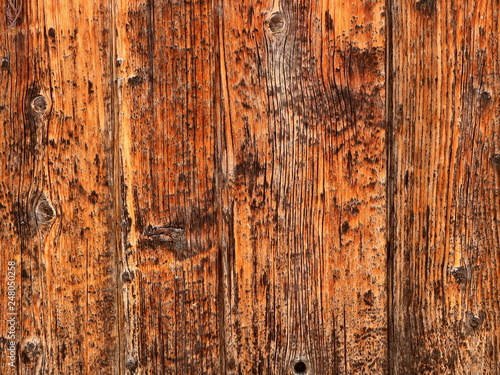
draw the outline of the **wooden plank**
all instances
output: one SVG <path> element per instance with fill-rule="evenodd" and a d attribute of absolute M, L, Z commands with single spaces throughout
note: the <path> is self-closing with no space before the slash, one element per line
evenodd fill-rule
<path fill-rule="evenodd" d="M 223 154 L 220 182 L 224 185 L 223 200 L 222 250 L 225 281 L 224 342 L 226 354 L 223 374 L 301 374 L 382 373 L 387 369 L 385 268 L 386 262 L 385 160 L 384 41 L 384 3 L 380 1 L 331 2 L 327 1 L 283 2 L 240 0 L 234 2 L 220 2 L 217 24 L 218 37 L 217 97 L 221 98 L 217 149 Z"/>
<path fill-rule="evenodd" d="M 213 102 L 219 99 L 214 97 L 213 76 L 214 57 L 213 48 L 213 3 L 202 0 L 186 1 L 118 1 L 118 73 L 120 84 L 120 133 L 124 222 L 129 223 L 124 229 L 124 250 L 122 256 L 124 299 L 124 359 L 129 370 L 140 374 L 219 374 L 219 330 L 217 298 L 218 288 L 218 220 L 217 194 L 215 182 L 215 132 Z"/>
<path fill-rule="evenodd" d="M 2 2 L 8 9 L 2 16 L 13 17 L 12 3 L 22 8 L 13 28 L 0 36 L 1 59 L 0 114 L 2 128 L 0 132 L 0 210 L 2 217 L 0 224 L 0 271 L 3 276 L 0 291 L 1 336 L 6 338 L 7 294 L 6 281 L 8 261 L 16 261 L 15 352 L 15 366 L 11 367 L 4 354 L 10 340 L 2 340 L 0 374 L 117 374 L 117 344 L 116 295 L 114 265 L 115 246 L 112 214 L 112 182 L 110 178 L 110 137 L 111 123 L 109 115 L 110 77 L 108 49 L 110 20 L 107 8 L 95 2 L 47 0 L 43 2 L 31 1 Z"/>
<path fill-rule="evenodd" d="M 406 1 L 392 0 L 393 47 L 394 65 L 393 71 L 394 89 L 392 97 L 394 137 L 392 175 L 394 179 L 393 244 L 393 302 L 392 306 L 394 330 L 391 336 L 392 369 L 394 374 L 500 374 L 499 341 L 500 334 L 499 277 L 499 168 L 500 140 L 498 127 L 499 89 L 498 1 L 488 0 L 452 2 L 437 0 Z"/>

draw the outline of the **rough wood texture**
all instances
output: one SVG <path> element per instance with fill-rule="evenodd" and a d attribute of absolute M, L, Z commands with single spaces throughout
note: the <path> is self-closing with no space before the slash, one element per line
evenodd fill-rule
<path fill-rule="evenodd" d="M 2 276 L 0 314 L 2 318 L 1 335 L 5 337 L 6 300 L 4 279 L 8 260 L 17 261 L 17 320 L 16 333 L 17 351 L 16 370 L 10 368 L 4 354 L 8 340 L 2 340 L 0 374 L 115 374 L 117 353 L 116 294 L 114 263 L 113 204 L 110 174 L 110 120 L 109 116 L 110 76 L 108 53 L 110 19 L 106 7 L 84 1 L 61 2 L 57 1 L 28 1 L 22 3 L 22 10 L 13 28 L 1 36 L 0 106 L 1 182 L 0 188 L 1 236 L 0 268 Z"/>
<path fill-rule="evenodd" d="M 141 374 L 220 374 L 219 324 L 218 293 L 219 227 L 220 207 L 215 175 L 217 159 L 215 144 L 216 132 L 214 102 L 219 100 L 214 93 L 214 5 L 205 1 L 152 1 L 123 1 L 118 8 L 118 79 L 120 86 L 120 151 L 123 198 L 124 242 L 122 259 L 125 297 L 125 347 L 127 369 Z"/>
<path fill-rule="evenodd" d="M 0 155 L 0 274 L 0 374 L 309 374 L 500 374 L 499 253 L 500 138 L 498 129 L 499 97 L 498 1 L 390 0 L 297 0 L 110 0 L 106 2 L 78 0 L 5 0 L 0 3 Z M 15 367 L 9 367 L 9 322 L 10 302 L 15 301 Z M 15 261 L 17 293 L 8 295 L 8 265 Z"/>
<path fill-rule="evenodd" d="M 394 184 L 394 223 L 393 252 L 394 282 L 392 363 L 395 374 L 500 374 L 499 342 L 500 322 L 498 298 L 500 266 L 499 257 L 499 163 L 500 143 L 498 117 L 499 105 L 498 2 L 487 0 L 453 2 L 437 0 L 413 1 L 393 0 L 393 20 L 394 90 L 393 99 L 394 143 L 392 176 Z"/>
<path fill-rule="evenodd" d="M 228 374 L 291 374 L 307 367 L 307 374 L 380 373 L 386 371 L 386 327 L 385 238 L 386 216 L 385 205 L 384 34 L 383 3 L 377 1 L 348 3 L 308 2 L 257 2 L 241 0 L 221 3 L 218 21 L 218 83 L 222 100 L 218 150 L 222 153 L 223 209 L 222 244 L 226 299 L 225 359 L 224 368 Z"/>

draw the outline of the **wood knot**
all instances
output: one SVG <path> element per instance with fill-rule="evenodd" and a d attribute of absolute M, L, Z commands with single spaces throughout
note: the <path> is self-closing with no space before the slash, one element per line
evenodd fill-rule
<path fill-rule="evenodd" d="M 47 109 L 48 105 L 48 103 L 44 95 L 39 95 L 34 98 L 31 102 L 31 106 L 34 111 L 40 115 L 45 113 Z"/>
<path fill-rule="evenodd" d="M 180 241 L 185 236 L 185 232 L 182 228 L 160 227 L 148 226 L 145 231 L 145 235 L 151 239 L 157 242 L 162 243 L 174 243 Z"/>
<path fill-rule="evenodd" d="M 36 222 L 37 227 L 45 227 L 51 224 L 53 220 L 54 220 L 56 216 L 56 212 L 54 208 L 47 198 L 44 193 L 39 194 L 34 206 L 34 215 Z"/>
<path fill-rule="evenodd" d="M 38 359 L 43 349 L 41 344 L 36 338 L 35 340 L 24 343 L 23 347 L 21 351 L 21 357 L 23 362 L 27 364 L 30 363 L 35 363 Z"/>
<path fill-rule="evenodd" d="M 500 154 L 494 154 L 494 155 L 490 157 L 490 163 L 495 167 L 499 169 L 500 169 Z"/>
<path fill-rule="evenodd" d="M 195 255 L 195 254 L 188 245 L 186 232 L 183 228 L 167 227 L 155 227 L 150 225 L 144 230 L 145 241 L 140 241 L 152 247 L 162 247 L 173 253 L 178 260 L 183 260 Z"/>
<path fill-rule="evenodd" d="M 480 99 L 482 103 L 489 103 L 491 101 L 492 97 L 490 93 L 488 91 L 484 90 L 480 93 Z"/>
<path fill-rule="evenodd" d="M 124 270 L 122 274 L 122 281 L 125 282 L 130 282 L 134 279 L 134 275 L 133 271 Z"/>
<path fill-rule="evenodd" d="M 478 329 L 484 320 L 485 319 L 485 315 L 484 311 L 480 311 L 478 315 L 468 311 L 466 314 L 466 321 L 469 326 L 473 329 Z"/>
<path fill-rule="evenodd" d="M 137 370 L 138 366 L 138 361 L 134 358 L 130 358 L 126 360 L 125 366 L 129 371 L 133 372 Z"/>
<path fill-rule="evenodd" d="M 56 211 L 51 203 L 43 192 L 32 192 L 29 196 L 21 198 L 14 206 L 15 213 L 18 219 L 16 222 L 19 235 L 23 236 L 34 237 L 38 233 L 43 233 L 49 230 L 56 216 Z"/>
<path fill-rule="evenodd" d="M 465 283 L 467 280 L 467 271 L 465 267 L 460 266 L 458 267 L 454 267 L 451 272 L 452 276 L 454 277 L 456 282 L 459 284 Z"/>
<path fill-rule="evenodd" d="M 285 28 L 285 18 L 282 12 L 276 12 L 272 14 L 270 20 L 269 18 L 268 26 L 271 32 L 274 33 L 278 33 L 282 32 Z"/>
<path fill-rule="evenodd" d="M 6 70 L 10 70 L 10 60 L 8 56 L 2 58 L 1 67 L 2 69 Z"/>

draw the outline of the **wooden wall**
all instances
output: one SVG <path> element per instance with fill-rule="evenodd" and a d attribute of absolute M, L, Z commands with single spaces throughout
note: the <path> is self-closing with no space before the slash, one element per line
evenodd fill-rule
<path fill-rule="evenodd" d="M 0 374 L 446 374 L 500 374 L 500 165 L 499 2 L 494 0 L 386 0 L 113 0 L 1 0 L 0 10 Z"/>

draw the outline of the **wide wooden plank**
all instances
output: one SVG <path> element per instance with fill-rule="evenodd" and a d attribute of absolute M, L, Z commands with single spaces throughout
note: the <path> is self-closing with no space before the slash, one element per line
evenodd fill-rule
<path fill-rule="evenodd" d="M 124 303 L 124 327 L 123 348 L 126 367 L 132 374 L 220 374 L 219 328 L 217 298 L 218 291 L 219 215 L 215 169 L 216 162 L 215 143 L 214 91 L 213 80 L 214 62 L 213 3 L 204 0 L 186 1 L 117 1 L 117 60 L 120 86 L 119 118 L 120 160 L 122 172 L 124 239 L 122 256 Z"/>
<path fill-rule="evenodd" d="M 0 36 L 1 63 L 0 108 L 1 127 L 0 136 L 0 210 L 2 217 L 0 224 L 0 271 L 2 278 L 0 289 L 0 306 L 2 346 L 0 353 L 0 374 L 117 374 L 117 334 L 116 295 L 114 265 L 115 247 L 112 214 L 113 197 L 110 170 L 111 121 L 108 108 L 111 80 L 108 55 L 110 18 L 106 7 L 96 2 L 47 0 L 2 2 L 8 9 L 3 15 L 14 27 Z M 16 261 L 15 272 L 16 297 L 14 311 L 7 310 L 7 264 Z M 8 311 L 16 313 L 14 340 L 6 339 Z M 5 351 L 12 340 L 15 344 L 14 368 L 10 366 Z M 19 17 L 13 21 L 14 9 L 20 9 Z"/>
<path fill-rule="evenodd" d="M 393 87 L 392 102 L 394 137 L 391 173 L 394 195 L 391 229 L 393 233 L 391 251 L 393 255 L 392 274 L 393 296 L 391 324 L 395 328 L 391 335 L 391 366 L 394 374 L 500 374 L 500 306 L 498 302 L 500 265 L 499 204 L 500 184 L 499 165 L 500 143 L 498 118 L 500 87 L 499 82 L 498 1 L 486 0 L 452 2 L 437 0 L 392 0 Z"/>
<path fill-rule="evenodd" d="M 385 78 L 384 1 L 302 1 L 298 2 L 237 0 L 220 2 L 217 20 L 217 92 L 218 135 L 217 149 L 223 156 L 219 181 L 223 185 L 222 210 L 222 253 L 225 281 L 224 374 L 311 374 L 384 373 L 387 368 L 386 296 L 385 123 Z"/>

